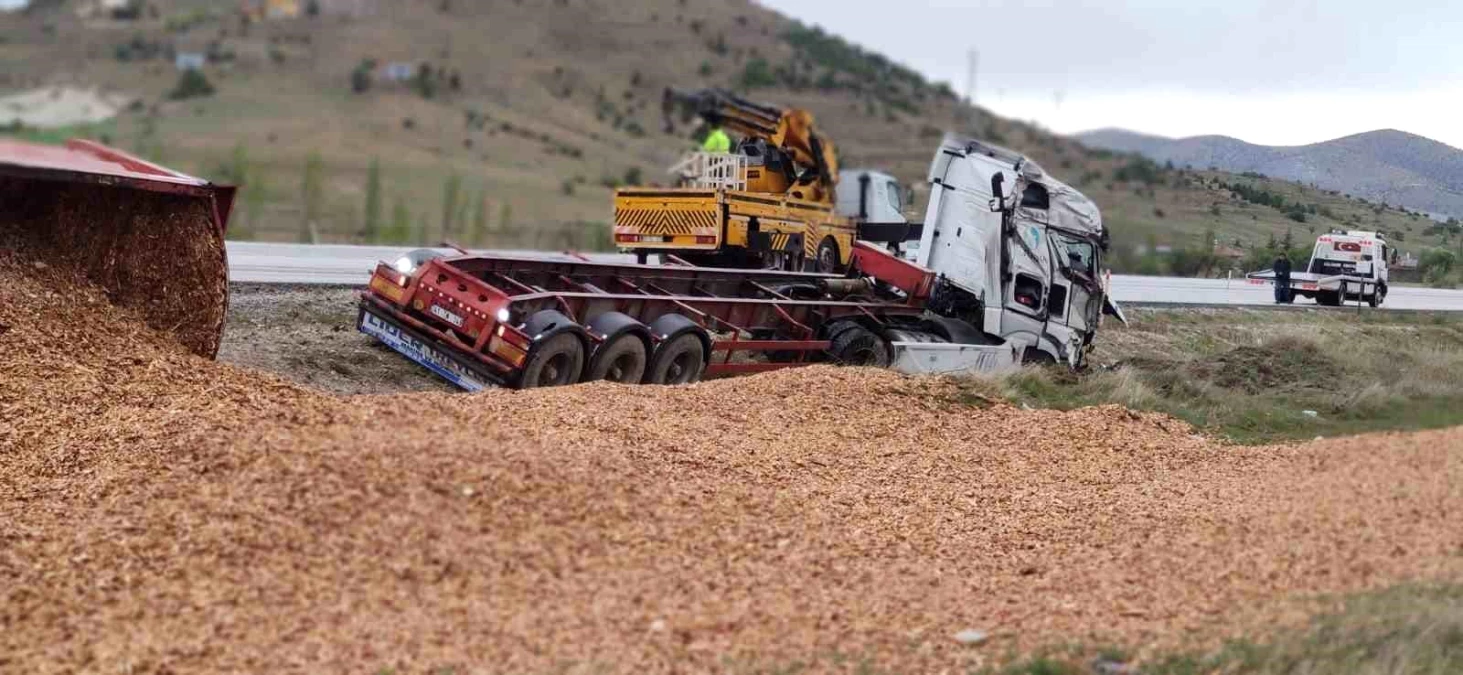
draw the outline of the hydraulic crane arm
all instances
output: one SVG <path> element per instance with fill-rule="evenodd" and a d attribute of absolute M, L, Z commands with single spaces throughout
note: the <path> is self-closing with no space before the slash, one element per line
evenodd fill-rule
<path fill-rule="evenodd" d="M 798 108 L 785 109 L 750 102 L 722 89 L 708 89 L 685 91 L 667 88 L 663 98 L 663 110 L 667 132 L 674 132 L 674 113 L 679 109 L 684 122 L 694 115 L 748 138 L 762 139 L 785 154 L 800 167 L 804 175 L 799 182 L 807 182 L 813 177 L 831 194 L 838 171 L 835 148 L 832 143 L 821 138 L 814 129 L 813 115 L 809 112 Z"/>

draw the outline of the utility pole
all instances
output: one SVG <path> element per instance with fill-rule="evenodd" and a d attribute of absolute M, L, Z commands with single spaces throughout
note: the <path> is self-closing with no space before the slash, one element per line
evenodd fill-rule
<path fill-rule="evenodd" d="M 966 104 L 967 108 L 966 117 L 966 132 L 974 133 L 977 120 L 977 114 L 975 106 L 975 94 L 979 55 L 978 50 L 973 48 L 968 51 L 968 65 L 966 89 Z"/>

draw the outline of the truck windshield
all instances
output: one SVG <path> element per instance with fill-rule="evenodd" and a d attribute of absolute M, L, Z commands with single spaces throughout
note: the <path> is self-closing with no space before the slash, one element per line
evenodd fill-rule
<path fill-rule="evenodd" d="M 1065 266 L 1088 277 L 1094 277 L 1094 272 L 1096 249 L 1092 243 L 1059 233 L 1054 233 L 1053 240 L 1057 246 L 1057 253 L 1062 256 Z"/>

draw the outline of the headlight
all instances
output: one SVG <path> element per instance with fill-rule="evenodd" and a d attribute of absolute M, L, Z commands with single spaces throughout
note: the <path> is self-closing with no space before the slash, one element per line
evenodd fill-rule
<path fill-rule="evenodd" d="M 496 314 L 497 321 L 502 324 L 506 324 L 510 321 L 511 315 L 510 310 L 505 307 L 499 309 Z"/>
<path fill-rule="evenodd" d="M 414 270 L 416 265 L 412 259 L 406 255 L 394 261 L 393 267 L 399 272 L 403 274 L 411 274 Z"/>

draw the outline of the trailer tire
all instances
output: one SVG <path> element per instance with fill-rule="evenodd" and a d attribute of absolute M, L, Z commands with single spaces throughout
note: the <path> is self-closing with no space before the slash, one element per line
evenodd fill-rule
<path fill-rule="evenodd" d="M 872 331 L 858 324 L 853 324 L 832 335 L 828 353 L 832 360 L 840 365 L 855 366 L 887 367 L 892 359 L 889 346 L 885 340 Z"/>
<path fill-rule="evenodd" d="M 579 336 L 571 332 L 561 332 L 536 345 L 529 357 L 518 382 L 520 389 L 526 389 L 566 385 L 578 382 L 584 363 L 585 348 Z"/>
<path fill-rule="evenodd" d="M 1342 295 L 1340 291 L 1318 291 L 1316 295 L 1316 301 L 1319 305 L 1335 307 L 1342 305 Z"/>
<path fill-rule="evenodd" d="M 602 380 L 625 384 L 638 384 L 643 379 L 647 365 L 647 352 L 645 344 L 639 336 L 632 334 L 623 334 L 608 344 L 601 346 L 595 353 L 592 364 L 585 377 L 585 381 L 595 381 Z"/>
<path fill-rule="evenodd" d="M 706 366 L 706 356 L 705 347 L 700 337 L 694 333 L 686 332 L 664 342 L 657 348 L 645 373 L 644 382 L 648 384 L 679 385 L 697 383 L 704 373 Z"/>

